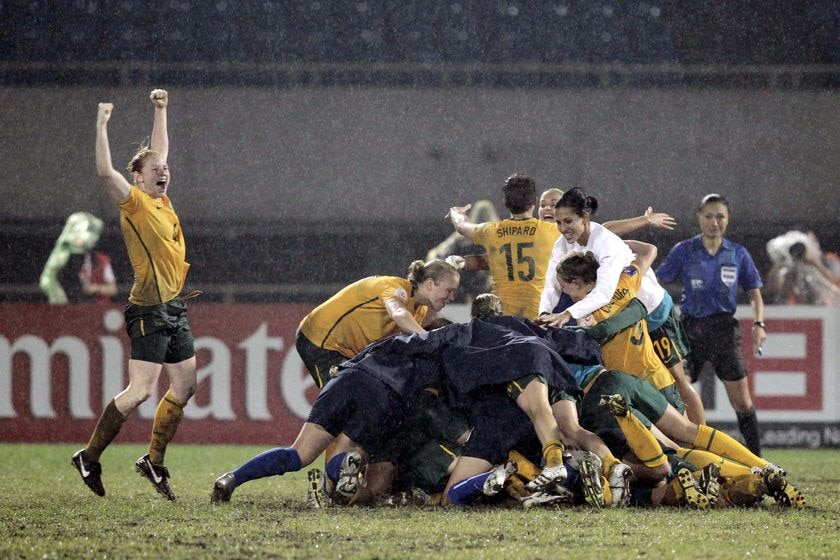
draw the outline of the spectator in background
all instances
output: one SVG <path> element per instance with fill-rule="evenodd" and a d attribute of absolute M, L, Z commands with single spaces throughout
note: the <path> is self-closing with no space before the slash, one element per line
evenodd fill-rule
<path fill-rule="evenodd" d="M 702 200 L 697 213 L 701 233 L 674 246 L 656 272 L 659 279 L 663 284 L 682 282 L 681 312 L 683 325 L 691 350 L 687 357 L 687 366 L 693 382 L 697 380 L 705 363 L 709 362 L 724 384 L 729 400 L 736 412 L 739 427 L 749 449 L 756 455 L 761 455 L 760 433 L 754 405 L 749 390 L 746 369 L 741 347 L 740 323 L 735 318 L 739 285 L 747 294 L 753 308 L 752 351 L 758 355 L 767 336 L 764 320 L 763 300 L 760 290 L 762 282 L 752 258 L 746 248 L 725 238 L 730 216 L 728 200 L 718 194 L 708 194 Z"/>
<path fill-rule="evenodd" d="M 476 295 L 487 292 L 491 289 L 491 278 L 486 262 L 486 255 L 480 247 L 471 239 L 462 235 L 456 230 L 451 235 L 427 253 L 426 261 L 439 260 L 444 260 L 452 256 L 468 255 L 465 269 L 473 272 L 461 279 L 459 301 L 470 303 Z M 477 223 L 498 221 L 499 217 L 493 203 L 488 200 L 477 200 L 471 207 L 469 214 L 470 221 Z"/>
<path fill-rule="evenodd" d="M 117 287 L 109 256 L 93 250 L 99 239 L 103 226 L 102 220 L 95 216 L 86 212 L 75 212 L 69 216 L 39 279 L 39 286 L 46 295 L 50 304 L 64 304 L 90 300 L 108 302 L 117 294 Z M 82 255 L 84 260 L 78 274 L 79 287 L 67 282 L 67 264 Z M 62 286 L 63 280 L 67 290 Z"/>
<path fill-rule="evenodd" d="M 833 306 L 840 305 L 840 275 L 830 267 L 837 255 L 824 254 L 813 231 L 792 230 L 769 241 L 766 246 L 772 264 L 767 281 L 767 294 L 771 303 L 784 304 L 803 304 Z"/>

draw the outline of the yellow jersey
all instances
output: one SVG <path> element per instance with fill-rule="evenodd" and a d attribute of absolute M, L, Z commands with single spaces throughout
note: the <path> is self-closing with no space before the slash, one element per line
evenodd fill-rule
<path fill-rule="evenodd" d="M 165 195 L 161 198 L 153 198 L 132 184 L 127 200 L 120 204 L 120 223 L 134 275 L 134 281 L 129 298 L 130 302 L 143 306 L 151 306 L 167 302 L 177 297 L 182 291 L 190 264 L 185 261 L 186 253 L 185 243 L 179 219 L 172 206 L 170 199 Z"/>
<path fill-rule="evenodd" d="M 648 381 L 658 390 L 676 383 L 671 374 L 656 354 L 648 333 L 646 321 L 642 320 L 622 331 L 602 345 L 603 363 L 607 369 L 622 371 Z M 602 321 L 622 311 L 636 295 L 643 277 L 636 265 L 632 264 L 622 271 L 617 287 L 609 303 L 595 311 L 592 315 L 594 322 Z"/>
<path fill-rule="evenodd" d="M 518 316 L 533 320 L 538 316 L 541 293 L 545 284 L 546 273 L 551 253 L 559 234 L 556 224 L 535 218 L 520 219 L 512 218 L 494 222 L 488 222 L 475 229 L 472 241 L 486 248 L 490 272 L 493 282 L 492 292 L 502 300 L 503 314 Z"/>
<path fill-rule="evenodd" d="M 309 313 L 300 323 L 299 330 L 312 343 L 324 349 L 335 351 L 349 358 L 354 356 L 371 343 L 380 339 L 400 332 L 396 324 L 391 318 L 385 305 L 385 300 L 393 298 L 401 300 L 418 323 L 422 324 L 428 310 L 427 306 L 419 306 L 415 303 L 412 286 L 409 280 L 403 278 L 387 276 L 371 276 L 350 284 Z"/>

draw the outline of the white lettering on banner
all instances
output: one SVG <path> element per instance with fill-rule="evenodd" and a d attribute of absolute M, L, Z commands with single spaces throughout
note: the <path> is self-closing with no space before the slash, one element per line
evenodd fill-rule
<path fill-rule="evenodd" d="M 284 340 L 280 337 L 268 337 L 268 324 L 263 322 L 251 336 L 240 343 L 237 347 L 244 349 L 246 354 L 246 413 L 250 419 L 259 420 L 268 420 L 272 419 L 267 400 L 267 388 L 268 350 L 281 351 L 284 347 Z"/>
<path fill-rule="evenodd" d="M 83 341 L 76 337 L 64 336 L 57 338 L 50 347 L 42 338 L 31 335 L 24 335 L 10 345 L 8 339 L 0 336 L 0 418 L 13 418 L 18 417 L 12 405 L 12 368 L 14 355 L 19 352 L 25 353 L 29 358 L 30 366 L 30 403 L 32 416 L 36 418 L 55 418 L 56 414 L 52 404 L 51 361 L 54 354 L 63 353 L 67 357 L 69 373 L 70 401 L 70 411 L 74 418 L 93 418 L 94 414 L 90 406 L 89 397 L 89 352 Z"/>
<path fill-rule="evenodd" d="M 823 441 L 823 445 L 836 446 L 840 445 L 840 428 L 828 426 L 824 427 Z"/>
<path fill-rule="evenodd" d="M 213 337 L 200 337 L 195 340 L 196 353 L 200 350 L 208 350 L 211 356 L 206 365 L 197 369 L 197 385 L 209 378 L 210 386 L 210 403 L 205 406 L 198 405 L 194 398 L 184 410 L 184 417 L 197 420 L 211 417 L 217 419 L 235 419 L 235 415 L 231 405 L 231 353 L 225 342 Z"/>
<path fill-rule="evenodd" d="M 122 341 L 115 336 L 101 336 L 99 340 L 102 351 L 102 388 L 103 410 L 113 397 L 124 388 L 124 373 L 125 359 Z M 115 333 L 122 329 L 124 322 L 123 314 L 113 309 L 106 312 L 103 318 L 103 324 L 107 331 Z"/>
<path fill-rule="evenodd" d="M 301 374 L 306 371 L 302 361 L 297 352 L 289 352 L 285 357 L 280 375 L 280 385 L 285 404 L 293 414 L 300 418 L 304 419 L 308 417 L 311 407 L 305 392 L 316 384 L 309 374 Z"/>

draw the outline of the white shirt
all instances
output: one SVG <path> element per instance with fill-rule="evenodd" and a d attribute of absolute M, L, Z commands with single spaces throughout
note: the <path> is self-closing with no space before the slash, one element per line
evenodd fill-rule
<path fill-rule="evenodd" d="M 625 267 L 631 264 L 635 256 L 623 240 L 600 224 L 590 221 L 590 232 L 587 244 L 570 243 L 561 235 L 556 242 L 552 251 L 546 276 L 546 282 L 541 297 L 539 313 L 551 313 L 558 302 L 562 293 L 556 272 L 557 264 L 570 252 L 586 253 L 591 251 L 599 263 L 596 285 L 588 295 L 568 308 L 573 318 L 579 319 L 592 313 L 610 301 L 617 286 L 620 274 Z M 638 297 L 645 306 L 648 312 L 652 312 L 663 300 L 665 291 L 658 282 L 652 269 L 648 269 L 642 281 Z"/>

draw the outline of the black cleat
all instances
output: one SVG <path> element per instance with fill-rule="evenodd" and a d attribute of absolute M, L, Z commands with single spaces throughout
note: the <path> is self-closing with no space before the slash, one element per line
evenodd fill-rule
<path fill-rule="evenodd" d="M 80 450 L 71 457 L 71 463 L 81 475 L 83 481 L 92 492 L 99 496 L 105 496 L 105 490 L 101 480 L 101 464 L 98 462 L 86 460 L 83 454 L 84 450 Z"/>
<path fill-rule="evenodd" d="M 236 483 L 234 474 L 231 471 L 220 476 L 215 482 L 210 496 L 211 504 L 217 504 L 229 502 L 236 487 Z"/>
<path fill-rule="evenodd" d="M 135 465 L 136 469 L 139 474 L 151 482 L 157 491 L 159 493 L 171 501 L 176 500 L 176 496 L 171 490 L 168 484 L 169 473 L 167 467 L 153 465 L 150 460 L 148 454 L 138 459 Z"/>

